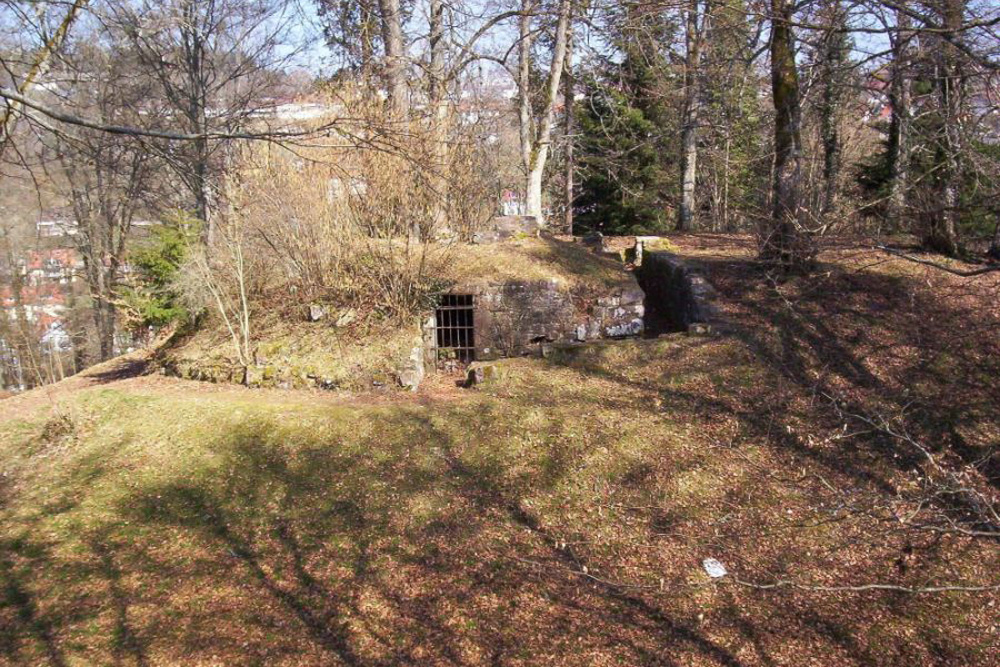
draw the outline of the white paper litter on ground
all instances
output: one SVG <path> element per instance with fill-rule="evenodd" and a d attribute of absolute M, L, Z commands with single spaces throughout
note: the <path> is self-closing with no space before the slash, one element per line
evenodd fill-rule
<path fill-rule="evenodd" d="M 703 567 L 708 575 L 713 578 L 720 578 L 726 576 L 728 573 L 723 564 L 715 558 L 707 558 L 703 560 Z"/>

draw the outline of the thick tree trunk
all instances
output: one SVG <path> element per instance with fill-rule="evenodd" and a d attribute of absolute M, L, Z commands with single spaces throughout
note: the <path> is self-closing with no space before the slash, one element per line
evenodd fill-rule
<path fill-rule="evenodd" d="M 559 6 L 559 14 L 551 63 L 549 69 L 543 108 L 530 152 L 526 187 L 527 193 L 526 202 L 528 215 L 534 216 L 540 224 L 544 224 L 542 188 L 544 172 L 550 146 L 556 99 L 559 93 L 567 48 L 567 41 L 569 30 L 571 0 L 561 0 Z"/>
<path fill-rule="evenodd" d="M 450 155 L 448 137 L 448 106 L 445 76 L 445 47 L 444 4 L 443 0 L 430 0 L 430 30 L 429 39 L 431 54 L 429 73 L 429 98 L 431 109 L 433 156 L 432 186 L 435 198 L 432 220 L 433 233 L 445 232 L 448 225 L 447 215 L 449 199 L 449 173 Z"/>
<path fill-rule="evenodd" d="M 824 166 L 823 170 L 824 182 L 824 189 L 821 213 L 825 216 L 829 215 L 834 209 L 837 202 L 838 184 L 841 167 L 841 157 L 842 149 L 837 116 L 838 106 L 833 97 L 832 87 L 828 86 L 824 91 L 821 118 L 821 133 L 823 148 Z"/>
<path fill-rule="evenodd" d="M 406 65 L 405 44 L 402 27 L 402 14 L 400 6 L 400 0 L 379 0 L 382 25 L 382 33 L 385 52 L 385 79 L 392 113 L 395 118 L 404 118 L 408 112 L 408 106 L 406 79 Z"/>
<path fill-rule="evenodd" d="M 704 35 L 707 28 L 707 11 L 699 26 L 699 0 L 690 0 L 687 11 L 685 37 L 686 51 L 684 74 L 684 99 L 683 118 L 681 135 L 682 155 L 680 172 L 681 176 L 681 198 L 676 226 L 679 231 L 692 230 L 696 205 L 697 161 L 698 154 L 697 139 L 701 97 L 700 82 L 700 65 L 704 44 Z"/>
<path fill-rule="evenodd" d="M 206 42 L 202 26 L 204 19 L 202 15 L 203 9 L 196 0 L 188 0 L 182 7 L 181 42 L 183 49 L 187 120 L 193 133 L 205 134 L 209 131 L 208 110 L 207 71 L 210 67 Z M 207 139 L 201 138 L 192 142 L 191 151 L 189 184 L 192 191 L 194 215 L 204 223 L 203 238 L 210 245 L 215 235 L 210 214 L 210 147 Z"/>
<path fill-rule="evenodd" d="M 573 236 L 575 195 L 574 191 L 575 165 L 574 115 L 573 111 L 575 100 L 575 82 L 572 63 L 574 40 L 574 36 L 571 29 L 567 37 L 567 50 L 564 71 L 564 138 L 565 142 L 564 169 L 564 226 L 568 235 Z"/>
<path fill-rule="evenodd" d="M 116 318 L 115 309 L 108 293 L 100 295 L 91 295 L 94 302 L 92 311 L 99 350 L 99 361 L 105 361 L 114 357 L 114 345 Z M 100 289 L 105 290 L 104 285 Z"/>
<path fill-rule="evenodd" d="M 911 112 L 911 94 L 910 61 L 912 32 L 910 28 L 910 17 L 902 9 L 896 11 L 896 31 L 893 37 L 893 57 L 889 98 L 892 113 L 888 141 L 889 182 L 888 205 L 888 216 L 891 223 L 898 227 L 902 226 L 905 208 L 905 198 L 908 188 L 909 166 L 909 143 Z"/>
<path fill-rule="evenodd" d="M 209 191 L 209 166 L 210 156 L 207 140 L 199 139 L 195 142 L 194 179 L 194 214 L 196 218 L 204 223 L 203 233 L 207 242 L 212 243 L 214 231 L 209 209 L 210 196 Z M 206 123 L 202 122 L 202 131 L 207 131 Z"/>
<path fill-rule="evenodd" d="M 822 37 L 821 63 L 822 93 L 820 107 L 820 130 L 824 162 L 823 170 L 824 186 L 821 212 L 826 219 L 834 210 L 837 203 L 842 162 L 842 141 L 839 124 L 845 83 L 844 72 L 848 57 L 848 46 L 844 32 L 846 28 L 846 11 L 839 0 L 834 0 L 823 8 L 823 19 L 829 27 Z"/>
<path fill-rule="evenodd" d="M 959 159 L 962 146 L 961 113 L 963 81 L 960 52 L 943 37 L 937 47 L 937 57 L 936 76 L 939 107 L 938 114 L 936 160 L 938 167 L 936 178 L 936 199 L 931 213 L 927 217 L 927 224 L 924 234 L 924 245 L 929 249 L 950 256 L 956 255 L 958 251 L 957 228 L 960 169 Z M 942 0 L 942 25 L 949 35 L 958 39 L 964 16 L 965 0 Z"/>
<path fill-rule="evenodd" d="M 114 356 L 115 310 L 113 301 L 116 284 L 117 264 L 114 251 L 114 220 L 109 216 L 99 224 L 95 218 L 87 218 L 77 215 L 86 233 L 81 238 L 87 284 L 91 302 L 91 311 L 98 348 L 99 361 L 106 361 Z M 76 210 L 82 212 L 83 208 L 81 204 Z"/>
<path fill-rule="evenodd" d="M 771 0 L 771 60 L 772 96 L 775 109 L 774 144 L 774 175 L 772 189 L 772 219 L 761 240 L 761 260 L 785 271 L 798 271 L 810 268 L 815 253 L 809 235 L 801 229 L 801 177 L 800 94 L 791 27 L 793 9 L 791 0 Z"/>
<path fill-rule="evenodd" d="M 530 79 L 532 39 L 531 30 L 531 21 L 534 4 L 531 0 L 523 0 L 519 20 L 519 28 L 518 91 L 519 115 L 519 137 L 522 165 L 526 179 L 531 170 L 532 150 L 532 139 L 534 132 L 532 125 L 533 116 L 530 95 Z M 530 189 L 526 184 L 525 195 L 525 204 Z"/>

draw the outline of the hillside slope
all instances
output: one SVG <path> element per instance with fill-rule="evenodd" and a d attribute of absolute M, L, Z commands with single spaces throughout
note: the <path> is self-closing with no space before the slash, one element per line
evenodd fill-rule
<path fill-rule="evenodd" d="M 0 401 L 0 664 L 289 665 L 752 665 L 993 664 L 1000 646 L 998 589 L 915 594 L 864 586 L 986 588 L 1000 583 L 1000 551 L 995 542 L 941 528 L 954 507 L 920 507 L 921 462 L 909 445 L 862 422 L 882 417 L 942 460 L 977 463 L 974 487 L 996 495 L 1000 360 L 998 280 L 961 280 L 856 248 L 828 248 L 816 278 L 771 285 L 753 270 L 745 239 L 679 236 L 673 243 L 708 266 L 734 333 L 717 339 L 682 336 L 594 345 L 555 358 L 505 361 L 500 379 L 470 391 L 443 377 L 414 395 L 338 395 L 307 391 L 256 390 L 140 375 L 142 359 L 118 361 L 50 389 Z M 709 557 L 722 561 L 730 575 L 710 580 L 701 565 Z"/>

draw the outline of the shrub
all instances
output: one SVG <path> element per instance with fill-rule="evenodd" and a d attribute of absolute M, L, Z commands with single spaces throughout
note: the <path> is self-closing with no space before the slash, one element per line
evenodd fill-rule
<path fill-rule="evenodd" d="M 187 319 L 188 311 L 183 302 L 176 282 L 180 268 L 184 263 L 193 243 L 198 237 L 201 226 L 199 222 L 183 214 L 177 214 L 152 228 L 149 241 L 132 250 L 127 258 L 135 273 L 132 283 L 124 286 L 121 291 L 122 310 L 127 326 L 135 332 L 144 332 L 151 328 L 158 328 Z"/>

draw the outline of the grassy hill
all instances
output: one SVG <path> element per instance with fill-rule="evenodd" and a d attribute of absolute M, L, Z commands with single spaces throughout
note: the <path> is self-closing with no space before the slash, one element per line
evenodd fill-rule
<path fill-rule="evenodd" d="M 406 326 L 380 317 L 369 303 L 335 305 L 318 300 L 330 313 L 320 321 L 307 323 L 302 305 L 287 305 L 288 299 L 275 297 L 269 310 L 254 313 L 253 344 L 265 368 L 259 381 L 263 386 L 297 388 L 324 386 L 356 391 L 370 389 L 374 383 L 394 387 L 396 374 L 419 338 L 418 316 L 415 312 Z M 459 286 L 464 288 L 515 281 L 550 281 L 579 296 L 604 296 L 608 291 L 630 285 L 631 278 L 619 260 L 597 255 L 578 243 L 551 237 L 525 237 L 487 245 L 455 244 L 430 245 L 411 252 L 427 263 L 427 270 L 442 291 Z M 236 359 L 229 333 L 218 317 L 207 316 L 196 329 L 178 338 L 162 353 L 160 361 L 175 376 L 215 382 L 242 382 L 243 371 Z"/>
<path fill-rule="evenodd" d="M 1000 568 L 997 542 L 945 528 L 966 523 L 954 502 L 924 505 L 921 485 L 929 473 L 911 443 L 925 443 L 941 463 L 974 463 L 968 484 L 996 498 L 1000 407 L 1000 279 L 963 280 L 855 247 L 827 247 L 818 276 L 773 285 L 754 271 L 745 239 L 703 236 L 674 238 L 675 248 L 707 265 L 734 333 L 719 338 L 670 337 L 590 346 L 556 358 L 505 361 L 500 379 L 475 390 L 458 389 L 451 378 L 438 378 L 413 395 L 335 394 L 300 390 L 254 390 L 141 374 L 144 357 L 121 359 L 55 386 L 0 402 L 0 664 L 287 665 L 749 665 L 994 664 L 1000 645 L 1000 593 L 997 589 L 920 594 L 866 587 L 995 586 Z M 709 556 L 723 562 L 730 575 L 710 580 L 701 566 Z"/>

